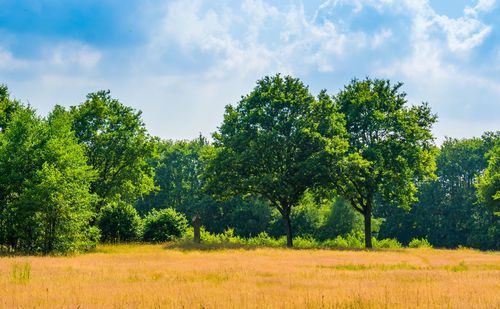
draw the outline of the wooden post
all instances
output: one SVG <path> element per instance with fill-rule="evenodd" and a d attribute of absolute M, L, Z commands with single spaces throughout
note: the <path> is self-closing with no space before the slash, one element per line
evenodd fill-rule
<path fill-rule="evenodd" d="M 195 215 L 192 219 L 193 224 L 194 228 L 194 242 L 196 243 L 200 243 L 201 239 L 200 238 L 201 218 L 201 216 L 197 215 Z"/>

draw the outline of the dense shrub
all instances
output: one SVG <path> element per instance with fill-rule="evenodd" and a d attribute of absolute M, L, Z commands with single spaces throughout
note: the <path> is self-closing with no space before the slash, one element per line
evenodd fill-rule
<path fill-rule="evenodd" d="M 286 246 L 286 237 L 274 238 L 263 232 L 255 237 L 245 238 L 233 235 L 233 229 L 228 229 L 220 234 L 214 234 L 207 232 L 202 226 L 201 233 L 201 242 L 207 244 L 222 244 L 226 243 L 272 247 L 282 247 Z M 338 235 L 335 239 L 329 239 L 321 242 L 311 237 L 303 236 L 294 237 L 294 247 L 303 249 L 308 248 L 364 248 L 364 232 L 354 232 L 343 237 Z M 402 246 L 396 239 L 387 239 L 377 240 L 373 237 L 373 244 L 375 248 L 401 248 Z M 193 228 L 190 227 L 184 235 L 184 240 L 193 240 Z"/>
<path fill-rule="evenodd" d="M 183 214 L 176 212 L 172 207 L 158 211 L 154 209 L 148 214 L 144 220 L 144 225 L 143 240 L 149 242 L 159 242 L 168 241 L 182 236 L 186 232 L 188 225 L 187 220 Z"/>
<path fill-rule="evenodd" d="M 395 239 L 388 238 L 380 240 L 374 238 L 372 239 L 373 245 L 373 247 L 378 248 L 401 248 L 402 246 L 402 244 Z"/>
<path fill-rule="evenodd" d="M 344 236 L 352 232 L 363 231 L 364 226 L 362 215 L 355 211 L 353 207 L 347 201 L 340 197 L 339 197 L 329 203 L 328 211 L 326 212 L 324 221 L 318 229 L 316 233 L 318 239 L 322 240 L 326 240 L 334 238 L 338 236 Z"/>
<path fill-rule="evenodd" d="M 432 246 L 428 241 L 428 240 L 424 238 L 420 239 L 415 238 L 411 240 L 408 246 L 410 248 L 432 248 Z"/>
<path fill-rule="evenodd" d="M 136 211 L 130 204 L 122 201 L 116 201 L 118 202 L 113 202 L 102 208 L 98 220 L 98 226 L 101 231 L 101 241 L 108 242 L 132 241 L 140 239 L 141 220 Z"/>

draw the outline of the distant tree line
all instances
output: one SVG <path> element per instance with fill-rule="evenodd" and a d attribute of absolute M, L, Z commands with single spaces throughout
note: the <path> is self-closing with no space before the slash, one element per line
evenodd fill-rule
<path fill-rule="evenodd" d="M 394 238 L 407 245 L 413 238 L 425 238 L 435 247 L 453 248 L 460 246 L 500 250 L 500 132 L 486 132 L 481 138 L 463 139 L 447 139 L 437 148 L 430 132 L 436 117 L 426 104 L 408 107 L 401 85 L 378 79 L 353 80 L 338 93 L 331 96 L 324 90 L 315 98 L 299 79 L 277 75 L 259 80 L 256 87 L 235 106 L 228 105 L 221 125 L 210 141 L 202 136 L 190 141 L 169 141 L 149 136 L 141 117 L 141 112 L 125 106 L 104 91 L 89 94 L 84 102 L 68 109 L 56 105 L 46 118 L 39 116 L 33 108 L 11 99 L 6 86 L 0 85 L 0 250 L 32 254 L 62 253 L 92 249 L 98 241 L 165 241 L 183 235 L 193 216 L 200 215 L 205 230 L 219 234 L 231 227 L 236 235 L 244 237 L 256 236 L 263 232 L 276 238 L 286 234 L 288 246 L 293 246 L 293 235 L 324 240 L 355 233 L 365 234 L 365 247 L 371 247 L 371 237 Z"/>

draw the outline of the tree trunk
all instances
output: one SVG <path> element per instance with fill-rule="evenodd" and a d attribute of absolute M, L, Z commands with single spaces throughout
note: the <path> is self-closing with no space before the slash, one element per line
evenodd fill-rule
<path fill-rule="evenodd" d="M 372 211 L 371 207 L 371 203 L 368 203 L 367 207 L 364 210 L 364 217 L 365 237 L 365 248 L 371 249 L 372 248 L 372 244 L 371 225 L 371 215 Z"/>
<path fill-rule="evenodd" d="M 293 242 L 291 226 L 290 213 L 290 209 L 284 209 L 284 211 L 282 214 L 283 219 L 287 236 L 287 247 L 292 248 L 293 246 Z"/>
<path fill-rule="evenodd" d="M 201 225 L 201 217 L 200 215 L 196 215 L 192 218 L 194 230 L 194 242 L 196 243 L 200 243 L 201 241 L 200 233 Z"/>

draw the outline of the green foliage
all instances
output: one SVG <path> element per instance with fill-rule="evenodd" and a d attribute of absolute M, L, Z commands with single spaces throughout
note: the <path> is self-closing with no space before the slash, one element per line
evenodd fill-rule
<path fill-rule="evenodd" d="M 88 94 L 86 101 L 80 105 L 71 107 L 72 127 L 79 142 L 85 149 L 88 164 L 97 171 L 97 177 L 92 183 L 91 192 L 97 194 L 99 201 L 96 205 L 97 210 L 108 202 L 119 199 L 129 202 L 133 202 L 138 197 L 149 192 L 153 189 L 153 169 L 149 167 L 148 160 L 155 155 L 155 144 L 147 133 L 141 117 L 141 112 L 137 112 L 133 109 L 122 104 L 118 100 L 111 98 L 109 90 Z"/>
<path fill-rule="evenodd" d="M 158 190 L 150 193 L 136 201 L 135 207 L 142 214 L 147 214 L 150 210 L 170 207 L 183 214 L 189 219 L 197 215 L 201 216 L 203 224 L 207 230 L 213 233 L 221 233 L 228 227 L 232 227 L 236 235 L 244 236 L 257 235 L 268 227 L 271 214 L 271 209 L 266 201 L 256 196 L 242 198 L 238 196 L 226 201 L 218 201 L 203 191 L 204 181 L 199 177 L 207 163 L 203 158 L 202 154 L 213 147 L 201 136 L 199 138 L 189 141 L 179 141 L 175 142 L 165 141 L 158 143 L 158 157 L 150 159 L 150 166 L 155 169 L 154 183 Z"/>
<path fill-rule="evenodd" d="M 447 139 L 443 142 L 436 160 L 436 171 L 437 179 L 428 181 L 418 184 L 418 200 L 412 204 L 409 212 L 398 208 L 393 204 L 388 204 L 384 207 L 377 210 L 375 215 L 387 219 L 381 226 L 380 237 L 395 237 L 400 241 L 407 244 L 414 238 L 425 238 L 435 247 L 455 248 L 460 245 L 469 247 L 500 250 L 500 217 L 494 215 L 494 210 L 490 209 L 481 201 L 477 199 L 476 175 L 482 175 L 488 166 L 488 157 L 484 155 L 488 154 L 499 139 L 499 133 L 486 132 L 481 138 L 457 139 Z"/>
<path fill-rule="evenodd" d="M 292 230 L 292 234 L 301 237 L 306 237 L 316 236 L 317 232 L 321 225 L 323 220 L 324 214 L 327 210 L 327 205 L 318 205 L 309 192 L 306 193 L 297 206 L 293 207 L 290 214 L 290 218 L 293 223 Z M 283 233 L 284 222 L 282 217 L 278 210 L 274 209 L 272 213 L 270 227 L 266 230 L 272 237 L 280 237 Z"/>
<path fill-rule="evenodd" d="M 349 202 L 342 198 L 338 197 L 329 203 L 329 207 L 328 211 L 325 215 L 324 221 L 318 229 L 317 234 L 317 238 L 322 240 L 331 239 L 337 236 L 344 236 L 353 232 L 358 232 L 363 230 L 363 217 L 350 206 Z"/>
<path fill-rule="evenodd" d="M 483 203 L 489 208 L 500 213 L 500 141 L 489 153 L 489 157 L 488 166 L 484 172 L 483 176 L 479 178 L 479 182 L 477 183 L 478 193 L 479 202 Z"/>
<path fill-rule="evenodd" d="M 247 238 L 235 236 L 232 229 L 228 229 L 222 233 L 218 234 L 212 234 L 201 228 L 201 242 L 205 244 L 229 244 L 250 245 L 272 247 L 283 247 L 287 245 L 287 241 L 286 237 L 274 238 L 263 232 L 256 236 Z M 344 236 L 338 236 L 334 239 L 329 239 L 321 241 L 309 236 L 302 236 L 294 237 L 294 248 L 312 248 L 363 248 L 364 232 L 357 232 L 355 233 L 351 233 Z M 396 239 L 386 239 L 378 240 L 374 238 L 372 239 L 375 248 L 400 248 L 403 246 Z M 193 229 L 189 228 L 184 236 L 184 240 L 193 240 Z"/>
<path fill-rule="evenodd" d="M 372 240 L 373 246 L 376 248 L 401 248 L 402 246 L 402 244 L 395 239 L 387 239 L 377 240 L 377 239 L 373 237 Z"/>
<path fill-rule="evenodd" d="M 273 77 L 265 77 L 257 82 L 255 89 L 248 95 L 243 97 L 236 107 L 228 105 L 224 115 L 224 120 L 217 133 L 213 135 L 215 148 L 206 152 L 209 160 L 202 177 L 206 180 L 206 190 L 221 199 L 241 195 L 258 195 L 268 200 L 272 207 L 276 208 L 283 217 L 287 234 L 287 244 L 292 247 L 292 237 L 290 215 L 292 206 L 297 206 L 304 193 L 308 189 L 330 181 L 331 175 L 340 155 L 345 151 L 346 145 L 342 137 L 343 130 L 341 120 L 334 111 L 333 103 L 325 92 L 321 93 L 316 101 L 305 85 L 297 79 L 277 75 Z"/>
<path fill-rule="evenodd" d="M 123 105 L 106 91 L 89 94 L 85 102 L 68 111 L 57 105 L 47 118 L 39 117 L 33 109 L 11 99 L 7 87 L 0 84 L 0 249 L 32 254 L 61 253 L 86 250 L 95 246 L 100 236 L 99 225 L 104 241 L 127 241 L 139 239 L 141 222 L 131 202 L 141 214 L 149 214 L 145 220 L 148 227 L 144 239 L 155 242 L 180 237 L 187 227 L 187 219 L 200 214 L 204 227 L 202 238 L 205 242 L 281 246 L 294 244 L 300 248 L 320 247 L 353 248 L 369 247 L 398 248 L 402 243 L 414 247 L 430 246 L 454 248 L 462 246 L 500 250 L 500 133 L 487 132 L 481 138 L 463 139 L 446 139 L 440 149 L 432 145 L 431 125 L 437 120 L 426 104 L 409 108 L 400 85 L 377 79 L 353 80 L 332 101 L 324 91 L 315 99 L 299 80 L 278 75 L 260 80 L 254 90 L 242 99 L 236 107 L 227 106 L 223 122 L 211 146 L 203 136 L 191 141 L 159 141 L 148 136 L 141 118 L 141 113 Z M 436 157 L 436 179 L 432 174 Z M 288 236 L 281 237 L 284 225 Z"/>
<path fill-rule="evenodd" d="M 274 247 L 285 246 L 286 242 L 285 238 L 277 239 L 271 237 L 265 232 L 263 232 L 259 234 L 255 237 L 249 238 L 248 237 L 247 244 Z"/>
<path fill-rule="evenodd" d="M 408 245 L 409 248 L 432 248 L 432 246 L 428 241 L 428 240 L 424 238 L 422 239 L 413 238 Z"/>
<path fill-rule="evenodd" d="M 137 213 L 136 209 L 128 203 L 121 201 L 116 201 L 110 203 L 101 209 L 98 219 L 97 225 L 101 231 L 101 240 L 107 242 L 126 242 L 139 240 L 141 236 L 141 220 Z"/>
<path fill-rule="evenodd" d="M 422 181 L 433 176 L 434 162 L 431 128 L 436 119 L 435 115 L 431 114 L 430 109 L 426 103 L 419 106 L 406 107 L 406 94 L 400 91 L 401 83 L 393 85 L 387 80 L 371 79 L 367 78 L 361 81 L 355 79 L 335 96 L 335 107 L 344 115 L 349 144 L 348 155 L 339 180 L 336 184 L 336 188 L 340 194 L 350 202 L 352 207 L 364 215 L 366 237 L 365 242 L 366 247 L 371 247 L 371 223 L 372 211 L 375 206 L 374 201 L 377 194 L 387 203 L 396 203 L 401 207 L 408 208 L 411 202 L 415 200 L 414 195 L 416 191 L 415 182 Z"/>
<path fill-rule="evenodd" d="M 11 120 L 14 113 L 17 110 L 21 107 L 20 103 L 16 101 L 10 100 L 10 95 L 8 89 L 6 85 L 0 84 L 0 132 L 5 131 L 6 127 Z"/>
<path fill-rule="evenodd" d="M 200 136 L 199 138 L 191 141 L 179 141 L 175 142 L 167 141 L 157 143 L 158 153 L 158 157 L 150 158 L 149 166 L 155 170 L 154 181 L 157 190 L 143 197 L 136 202 L 136 207 L 141 213 L 145 214 L 151 210 L 171 207 L 179 211 L 184 211 L 190 218 L 200 211 L 199 207 L 211 198 L 202 192 L 202 183 L 199 177 L 204 166 L 204 162 L 199 159 L 204 147 L 209 147 L 206 139 Z"/>
<path fill-rule="evenodd" d="M 0 135 L 0 174 L 3 175 L 0 180 L 0 210 L 1 214 L 0 225 L 0 242 L 10 248 L 27 253 L 40 253 L 78 251 L 86 250 L 94 246 L 98 238 L 93 229 L 88 225 L 94 216 L 90 205 L 94 202 L 94 196 L 89 193 L 90 183 L 94 178 L 94 172 L 87 166 L 82 147 L 78 145 L 74 136 L 70 129 L 70 119 L 60 107 L 56 106 L 47 119 L 38 118 L 33 109 L 21 107 L 16 110 L 6 128 Z"/>
<path fill-rule="evenodd" d="M 328 239 L 322 242 L 322 246 L 324 247 L 333 248 L 362 248 L 363 246 L 364 234 L 361 230 L 357 232 L 349 233 L 349 234 L 342 236 L 340 235 L 333 239 Z"/>
<path fill-rule="evenodd" d="M 186 231 L 188 226 L 188 222 L 184 215 L 177 212 L 171 208 L 167 208 L 158 211 L 154 209 L 144 218 L 144 223 L 143 240 L 149 242 L 162 242 L 172 240 L 172 239 L 181 237 Z"/>

